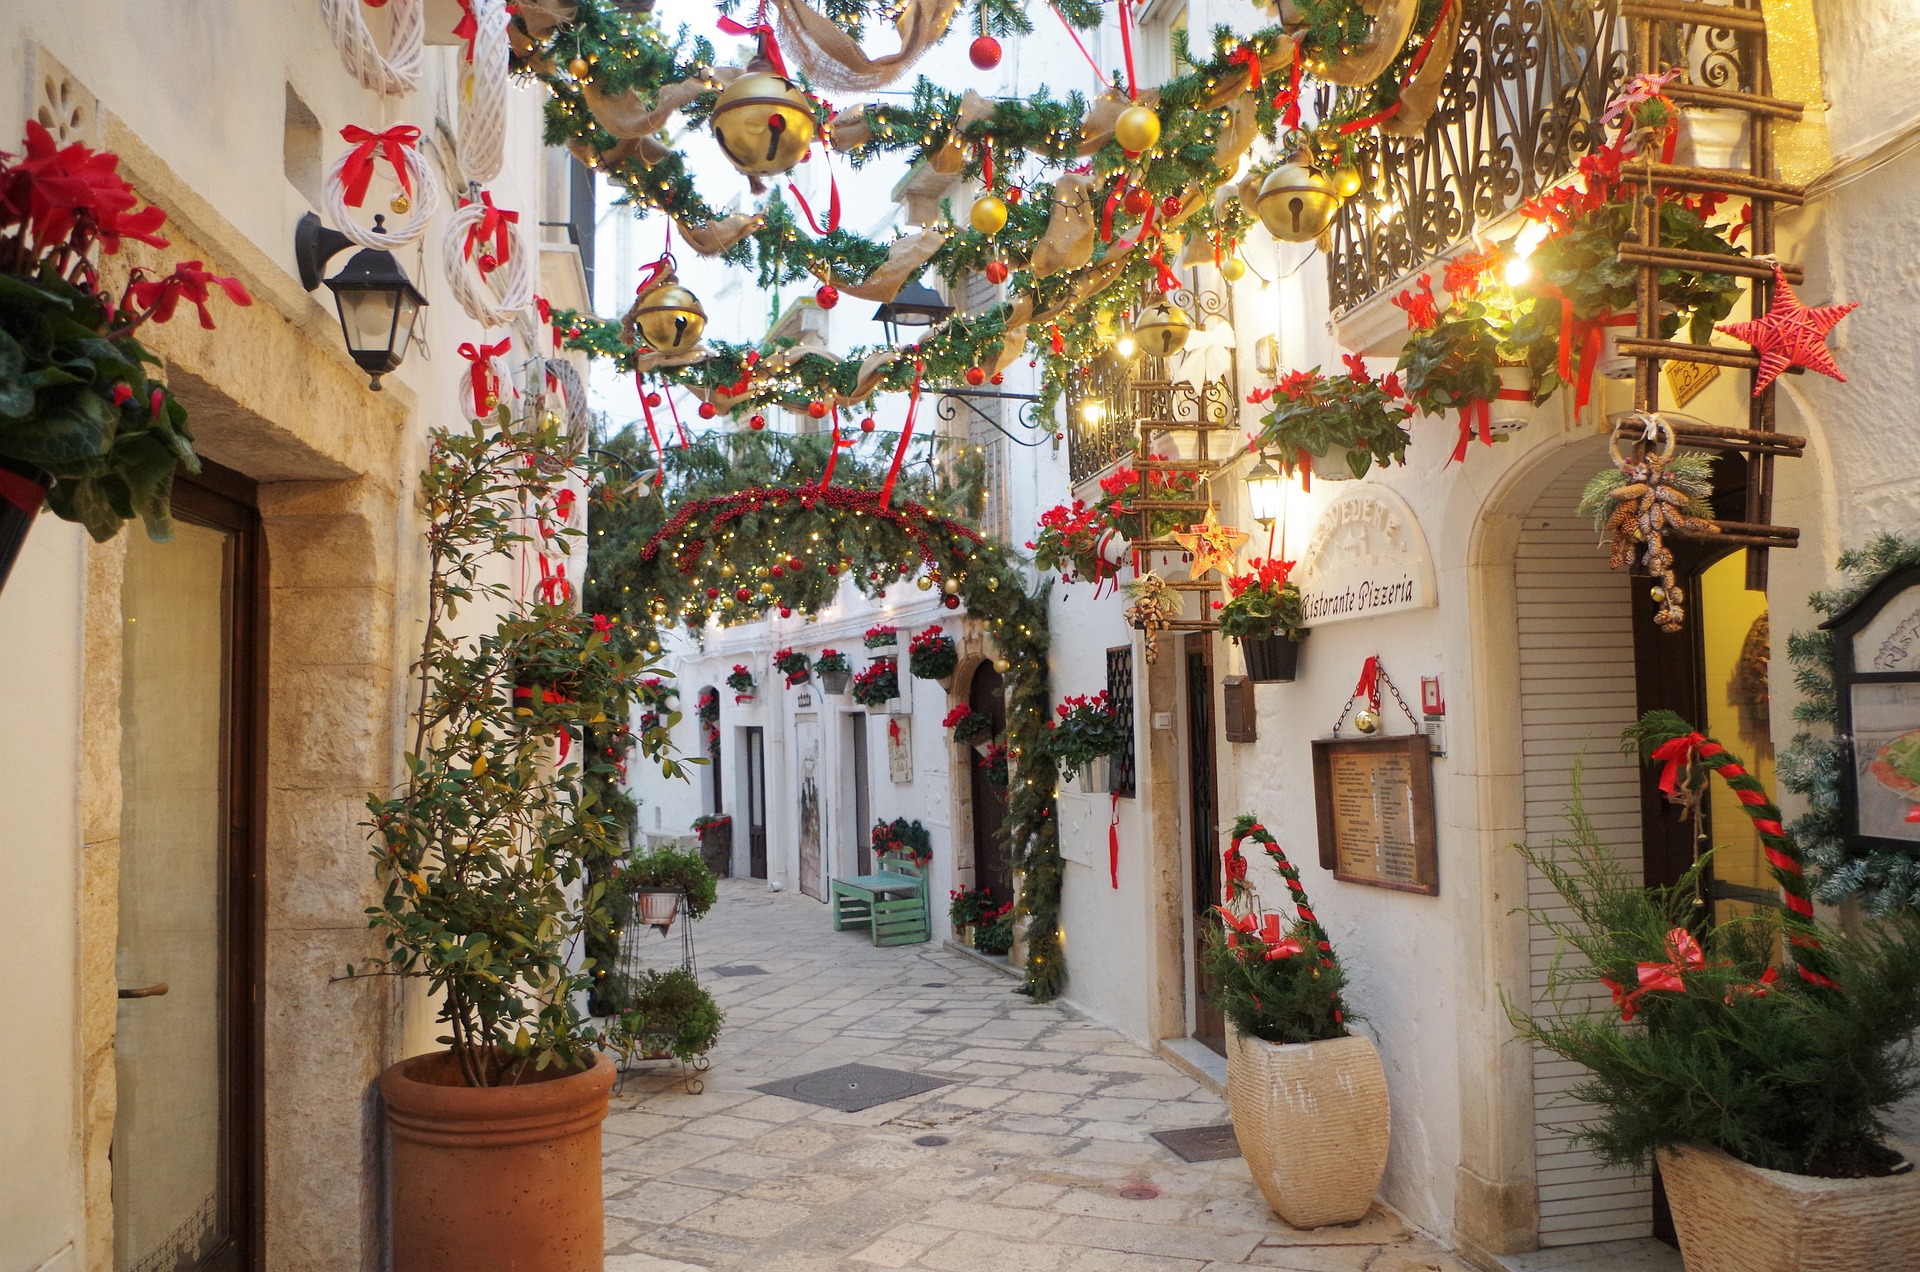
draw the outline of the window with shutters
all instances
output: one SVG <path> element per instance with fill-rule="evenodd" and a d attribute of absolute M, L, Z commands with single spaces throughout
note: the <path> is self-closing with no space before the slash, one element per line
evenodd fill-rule
<path fill-rule="evenodd" d="M 1126 724 L 1125 740 L 1121 750 L 1111 757 L 1111 793 L 1130 798 L 1136 794 L 1136 749 L 1133 653 L 1131 645 L 1109 648 L 1106 652 L 1106 690 L 1110 704 Z"/>

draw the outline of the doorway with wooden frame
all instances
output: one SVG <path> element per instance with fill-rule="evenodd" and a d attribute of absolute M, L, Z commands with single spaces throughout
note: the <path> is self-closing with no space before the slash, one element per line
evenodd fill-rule
<path fill-rule="evenodd" d="M 1009 850 L 1003 831 L 1008 805 L 1008 793 L 1004 787 L 996 786 L 970 746 L 962 751 L 969 768 L 969 791 L 975 888 L 989 893 L 997 907 L 1013 900 L 1013 872 Z M 969 683 L 967 703 L 973 713 L 991 722 L 991 739 L 1003 739 L 1006 732 L 1004 679 L 988 660 L 978 662 Z"/>
<path fill-rule="evenodd" d="M 122 796 L 116 972 L 119 1003 L 114 1046 L 116 1099 L 111 1165 L 115 1272 L 230 1272 L 260 1266 L 264 1249 L 262 1028 L 264 887 L 260 843 L 264 825 L 266 616 L 264 543 L 252 482 L 209 463 L 198 481 L 179 480 L 173 489 L 174 539 L 163 545 L 130 535 L 122 594 L 121 770 Z"/>
<path fill-rule="evenodd" d="M 1185 674 L 1186 824 L 1192 916 L 1188 949 L 1189 977 L 1193 1000 L 1191 1036 L 1217 1054 L 1226 1054 L 1225 1015 L 1211 1000 L 1213 986 L 1206 970 L 1205 949 L 1217 920 L 1214 906 L 1221 897 L 1218 794 L 1216 769 L 1213 641 L 1210 632 L 1187 633 L 1181 644 Z"/>

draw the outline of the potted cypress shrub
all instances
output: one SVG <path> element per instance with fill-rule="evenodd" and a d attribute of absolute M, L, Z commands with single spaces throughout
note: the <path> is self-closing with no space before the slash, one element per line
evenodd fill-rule
<path fill-rule="evenodd" d="M 829 648 L 823 650 L 814 665 L 814 670 L 819 674 L 824 692 L 829 694 L 838 695 L 846 692 L 851 673 L 851 662 L 843 652 Z"/>
<path fill-rule="evenodd" d="M 1298 871 L 1256 818 L 1245 813 L 1236 820 L 1225 859 L 1230 905 L 1216 908 L 1223 922 L 1210 930 L 1206 958 L 1215 1001 L 1229 1020 L 1227 1100 L 1237 1140 L 1255 1181 L 1276 1213 L 1296 1229 L 1355 1223 L 1367 1215 L 1384 1172 L 1389 1142 L 1389 1103 L 1383 1068 L 1371 1039 L 1350 1031 L 1342 968 L 1301 887 Z M 1284 880 L 1298 919 L 1290 923 L 1278 912 L 1256 912 L 1241 846 L 1249 837 L 1260 844 Z"/>
<path fill-rule="evenodd" d="M 1563 952 L 1548 986 L 1553 1012 L 1533 1015 L 1510 1003 L 1508 1012 L 1522 1036 L 1587 1068 L 1590 1076 L 1567 1094 L 1600 1110 L 1578 1137 L 1607 1161 L 1643 1169 L 1658 1161 L 1688 1272 L 1819 1272 L 1920 1268 L 1920 1176 L 1887 1141 L 1886 1110 L 1920 1083 L 1910 1037 L 1920 1025 L 1920 913 L 1905 910 L 1867 920 L 1849 932 L 1815 920 L 1799 852 L 1764 790 L 1731 753 L 1668 712 L 1652 712 L 1627 733 L 1646 759 L 1662 766 L 1659 787 L 1678 801 L 1697 801 L 1711 775 L 1726 781 L 1757 830 L 1785 904 L 1698 930 L 1697 886 L 1709 856 L 1674 887 L 1642 888 L 1598 842 L 1574 789 L 1570 837 L 1547 849 L 1521 848 L 1558 894 L 1561 905 L 1528 913 L 1558 938 Z M 1590 1006 L 1596 982 L 1612 991 L 1611 1005 Z"/>
<path fill-rule="evenodd" d="M 715 877 L 729 877 L 732 857 L 732 824 L 730 816 L 723 814 L 706 814 L 694 819 L 692 827 L 699 840 L 701 858 Z"/>
<path fill-rule="evenodd" d="M 1248 573 L 1228 576 L 1229 600 L 1217 603 L 1220 634 L 1238 640 L 1245 654 L 1249 678 L 1258 683 L 1289 682 L 1295 680 L 1300 645 L 1309 633 L 1303 626 L 1301 590 L 1289 577 L 1294 563 L 1250 557 Z"/>
<path fill-rule="evenodd" d="M 135 336 L 142 324 L 169 321 L 183 304 L 197 311 L 202 327 L 214 327 L 208 303 L 216 289 L 242 307 L 252 302 L 244 287 L 189 260 L 158 279 L 135 268 L 117 299 L 106 290 L 100 275 L 101 260 L 130 239 L 163 249 L 169 242 L 158 234 L 166 213 L 140 202 L 117 172 L 117 157 L 76 143 L 61 148 L 40 122 L 28 120 L 24 155 L 0 157 L 0 588 L 5 582 L 43 503 L 64 520 L 81 523 L 96 541 L 110 540 L 135 515 L 156 542 L 171 538 L 170 497 L 175 470 L 200 471 L 184 408 L 148 370 L 160 363 Z"/>
<path fill-rule="evenodd" d="M 634 898 L 639 920 L 666 934 L 684 901 L 689 920 L 697 920 L 709 911 L 717 898 L 717 886 L 714 875 L 699 853 L 680 852 L 668 846 L 627 858 L 620 875 L 623 885 Z"/>
<path fill-rule="evenodd" d="M 436 514 L 429 540 L 427 609 L 406 781 L 393 795 L 369 799 L 374 858 L 385 896 L 367 912 L 385 947 L 380 959 L 347 969 L 347 976 L 421 979 L 433 992 L 445 1049 L 402 1060 L 378 1079 L 392 1136 L 392 1263 L 397 1272 L 454 1267 L 600 1267 L 603 1240 L 599 1134 L 615 1069 L 600 1049 L 621 1043 L 582 1011 L 599 969 L 580 950 L 612 928 L 605 874 L 625 848 L 620 808 L 598 796 L 618 786 L 627 754 L 636 747 L 673 776 L 684 771 L 666 752 L 664 737 L 607 729 L 605 721 L 627 719 L 650 660 L 616 647 L 611 624 L 555 605 L 517 600 L 509 580 L 524 502 L 551 497 L 573 462 L 557 427 L 514 432 L 504 410 L 491 425 L 433 435 L 419 497 Z M 551 701 L 541 696 L 516 715 L 512 673 L 533 654 L 565 645 L 575 670 L 571 693 Z M 459 635 L 448 625 L 455 608 L 503 615 L 477 634 Z M 595 737 L 558 760 L 554 737 L 586 736 Z"/>

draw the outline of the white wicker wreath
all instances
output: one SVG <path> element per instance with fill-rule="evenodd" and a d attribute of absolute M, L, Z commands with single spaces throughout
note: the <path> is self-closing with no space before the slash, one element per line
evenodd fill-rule
<path fill-rule="evenodd" d="M 479 224 L 489 209 L 478 199 L 457 210 L 450 219 L 443 245 L 443 268 L 449 287 L 462 309 L 477 322 L 488 327 L 508 325 L 531 304 L 533 283 L 529 255 L 514 224 L 505 225 L 509 246 L 507 257 L 490 275 L 481 275 L 477 254 L 469 259 L 465 249 L 468 232 Z"/>
<path fill-rule="evenodd" d="M 506 0 L 474 0 L 473 9 L 476 27 L 471 65 L 467 68 L 458 113 L 459 128 L 458 159 L 464 177 L 470 182 L 484 184 L 498 177 L 504 165 L 510 51 L 507 32 L 512 17 Z"/>
<path fill-rule="evenodd" d="M 411 187 L 408 207 L 400 224 L 379 229 L 361 225 L 355 220 L 346 203 L 343 172 L 354 152 L 351 148 L 330 166 L 323 186 L 322 195 L 324 210 L 330 222 L 355 243 L 363 247 L 386 250 L 413 242 L 424 234 L 440 205 L 439 186 L 432 167 L 418 146 L 407 146 L 401 152 Z M 376 162 L 386 156 L 383 150 L 376 153 Z"/>
<path fill-rule="evenodd" d="M 422 72 L 425 23 L 425 0 L 386 0 L 389 11 L 389 48 L 384 54 L 365 23 L 361 10 L 364 0 L 319 0 L 320 11 L 346 68 L 363 86 L 387 96 L 400 96 L 417 90 Z"/>

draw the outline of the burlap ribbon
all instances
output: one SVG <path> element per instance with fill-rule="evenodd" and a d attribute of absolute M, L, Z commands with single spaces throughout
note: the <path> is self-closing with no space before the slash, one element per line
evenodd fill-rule
<path fill-rule="evenodd" d="M 782 48 L 789 62 L 818 86 L 837 92 L 864 92 L 879 89 L 897 80 L 935 43 L 943 37 L 960 0 L 907 0 L 894 26 L 901 46 L 896 53 L 870 58 L 852 36 L 802 0 L 772 0 L 777 13 Z"/>
<path fill-rule="evenodd" d="M 811 266 L 816 276 L 824 282 L 830 282 L 844 295 L 880 303 L 893 299 L 908 281 L 918 276 L 924 266 L 946 241 L 946 236 L 938 231 L 927 230 L 898 240 L 891 247 L 887 260 L 863 281 L 849 281 L 818 264 Z"/>
<path fill-rule="evenodd" d="M 1435 31 L 1427 55 L 1418 72 L 1401 90 L 1398 113 L 1380 124 L 1382 134 L 1398 137 L 1419 137 L 1438 102 L 1446 74 L 1458 45 L 1463 5 L 1457 1 L 1447 7 Z"/>
<path fill-rule="evenodd" d="M 528 34 L 537 40 L 544 39 L 559 28 L 572 22 L 577 12 L 577 0 L 519 0 L 516 11 Z"/>
<path fill-rule="evenodd" d="M 1035 278 L 1044 278 L 1068 270 L 1078 269 L 1090 261 L 1095 243 L 1097 223 L 1094 201 L 1094 179 L 1088 174 L 1066 173 L 1053 182 L 1049 217 L 1046 229 L 1033 250 L 1029 265 Z"/>
<path fill-rule="evenodd" d="M 672 114 L 683 109 L 703 94 L 713 91 L 711 83 L 698 79 L 687 79 L 663 85 L 650 103 L 642 93 L 631 91 L 611 96 L 601 93 L 590 80 L 582 85 L 582 96 L 594 118 L 607 132 L 618 138 L 649 138 L 665 126 Z M 711 78 L 724 86 L 746 73 L 740 67 L 716 67 Z"/>
<path fill-rule="evenodd" d="M 703 226 L 689 226 L 676 221 L 676 227 L 684 241 L 699 254 L 705 256 L 717 256 L 765 225 L 764 217 L 757 214 L 734 214 Z"/>
<path fill-rule="evenodd" d="M 900 354 L 895 349 L 883 349 L 872 352 L 863 360 L 856 374 L 856 382 L 850 400 L 864 400 L 878 389 L 887 369 L 899 360 Z"/>
<path fill-rule="evenodd" d="M 994 103 L 970 88 L 963 95 L 945 145 L 927 156 L 927 163 L 932 170 L 943 175 L 953 175 L 963 171 L 970 149 L 961 136 L 971 124 L 991 117 Z"/>
<path fill-rule="evenodd" d="M 643 353 L 636 357 L 634 371 L 639 375 L 645 375 L 659 369 L 696 364 L 708 360 L 711 356 L 711 352 L 700 345 L 691 350 L 671 354 L 652 352 Z"/>
<path fill-rule="evenodd" d="M 1371 84 L 1383 74 L 1405 47 L 1417 13 L 1419 0 L 1373 0 L 1364 6 L 1371 11 L 1372 24 L 1364 41 L 1327 60 L 1326 65 L 1312 70 L 1313 77 L 1325 83 L 1347 86 L 1362 86 Z"/>
<path fill-rule="evenodd" d="M 1152 89 L 1142 90 L 1135 99 L 1130 99 L 1121 91 L 1110 89 L 1092 101 L 1084 118 L 1078 152 L 1082 156 L 1089 156 L 1101 149 L 1113 138 L 1114 127 L 1121 113 L 1134 104 L 1155 110 L 1158 100 L 1158 90 Z"/>

